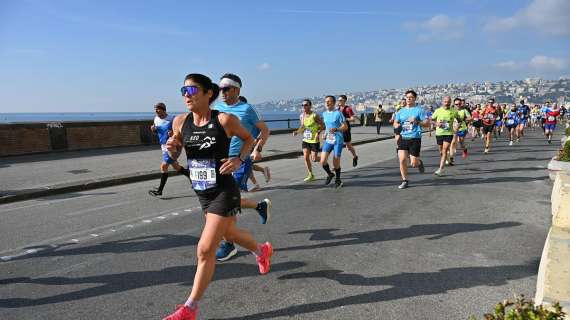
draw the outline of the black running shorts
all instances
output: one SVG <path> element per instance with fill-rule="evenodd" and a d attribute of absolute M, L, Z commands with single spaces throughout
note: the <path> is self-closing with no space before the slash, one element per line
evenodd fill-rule
<path fill-rule="evenodd" d="M 350 125 L 347 130 L 343 132 L 343 138 L 345 143 L 347 142 L 351 142 L 351 132 Z"/>
<path fill-rule="evenodd" d="M 403 150 L 408 152 L 411 156 L 418 157 L 420 156 L 421 142 L 421 138 L 411 139 L 403 139 L 403 138 L 398 141 L 398 150 Z"/>
<path fill-rule="evenodd" d="M 196 193 L 204 213 L 210 213 L 226 217 L 234 216 L 241 212 L 240 202 L 241 198 L 239 188 L 233 177 L 230 182 L 228 179 L 223 188 L 217 188 L 211 191 Z"/>
<path fill-rule="evenodd" d="M 483 133 L 485 134 L 492 133 L 495 126 L 494 124 L 490 125 L 484 125 L 483 128 Z"/>
<path fill-rule="evenodd" d="M 314 143 L 310 143 L 303 141 L 302 144 L 302 149 L 307 149 L 312 152 L 318 152 L 319 150 L 319 144 L 318 142 Z"/>
<path fill-rule="evenodd" d="M 443 145 L 443 142 L 446 142 L 451 143 L 453 139 L 453 135 L 442 135 L 440 136 L 436 136 L 436 140 L 438 145 Z"/>

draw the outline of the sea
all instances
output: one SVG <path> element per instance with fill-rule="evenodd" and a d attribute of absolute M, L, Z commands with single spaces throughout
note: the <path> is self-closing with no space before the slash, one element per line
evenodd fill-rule
<path fill-rule="evenodd" d="M 151 123 L 155 115 L 153 112 L 75 112 L 73 113 L 0 113 L 0 124 L 19 123 L 29 123 L 62 122 L 77 122 L 100 121 L 118 121 L 141 120 L 147 120 Z M 270 129 L 278 129 L 297 128 L 299 125 L 299 113 L 293 112 L 262 112 L 261 115 Z M 176 115 L 180 113 L 170 113 Z"/>

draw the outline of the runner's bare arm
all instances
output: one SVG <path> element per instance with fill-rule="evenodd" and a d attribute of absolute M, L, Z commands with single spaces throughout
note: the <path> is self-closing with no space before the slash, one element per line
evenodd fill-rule
<path fill-rule="evenodd" d="M 173 121 L 173 127 L 172 131 L 173 133 L 168 140 L 166 144 L 167 149 L 170 156 L 174 159 L 176 159 L 180 153 L 182 149 L 182 135 L 181 131 L 185 120 L 188 114 L 183 114 L 175 117 Z"/>
<path fill-rule="evenodd" d="M 268 128 L 264 121 L 261 120 L 257 122 L 255 126 L 260 130 L 260 135 L 259 135 L 256 143 L 251 154 L 252 158 L 254 161 L 258 161 L 262 159 L 261 153 L 263 147 L 267 141 L 269 137 L 270 133 Z"/>
<path fill-rule="evenodd" d="M 321 132 L 325 130 L 325 125 L 323 119 L 317 114 L 315 118 L 315 121 L 319 124 L 319 128 L 318 132 Z"/>

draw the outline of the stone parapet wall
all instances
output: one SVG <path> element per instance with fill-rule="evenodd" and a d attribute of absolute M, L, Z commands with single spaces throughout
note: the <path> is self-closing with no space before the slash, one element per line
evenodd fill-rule
<path fill-rule="evenodd" d="M 52 152 L 103 148 L 140 145 L 157 144 L 157 139 L 150 129 L 151 121 L 110 121 L 108 122 L 66 122 L 32 123 L 0 124 L 0 156 L 8 156 Z"/>

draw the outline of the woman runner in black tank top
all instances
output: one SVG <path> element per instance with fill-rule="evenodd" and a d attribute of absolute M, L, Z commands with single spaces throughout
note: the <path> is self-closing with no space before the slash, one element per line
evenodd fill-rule
<path fill-rule="evenodd" d="M 219 122 L 218 117 L 220 112 L 216 110 L 211 110 L 210 121 L 201 127 L 194 124 L 194 118 L 192 113 L 188 114 L 181 130 L 183 147 L 185 149 L 188 161 L 188 168 L 191 174 L 192 188 L 199 194 L 214 192 L 218 191 L 222 189 L 231 190 L 238 186 L 232 176 L 227 174 L 221 175 L 219 171 L 222 164 L 222 160 L 228 158 L 228 154 L 230 139 L 227 135 L 225 130 Z"/>
<path fill-rule="evenodd" d="M 199 74 L 188 74 L 181 90 L 190 113 L 175 118 L 173 125 L 174 135 L 167 141 L 167 147 L 171 156 L 178 155 L 184 146 L 187 155 L 192 185 L 202 206 L 206 221 L 197 248 L 197 267 L 189 299 L 173 313 L 163 320 L 197 320 L 198 303 L 210 282 L 215 268 L 215 252 L 223 236 L 228 241 L 234 242 L 255 254 L 261 275 L 269 272 L 271 258 L 273 249 L 270 243 L 258 243 L 249 232 L 237 228 L 235 214 L 239 213 L 240 195 L 239 190 L 231 174 L 239 167 L 252 148 L 254 140 L 250 133 L 242 127 L 238 118 L 232 115 L 211 110 L 209 105 L 218 97 L 219 89 L 207 76 Z M 228 158 L 230 136 L 236 136 L 244 141 L 239 157 Z"/>

